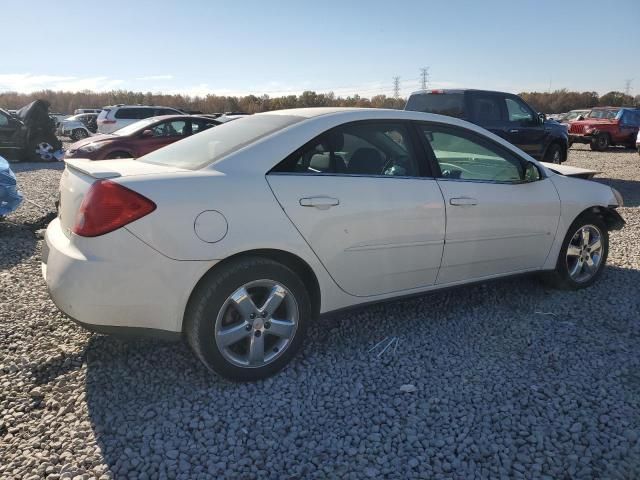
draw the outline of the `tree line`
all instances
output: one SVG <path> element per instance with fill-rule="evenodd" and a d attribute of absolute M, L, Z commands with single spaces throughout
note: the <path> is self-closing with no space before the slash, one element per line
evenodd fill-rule
<path fill-rule="evenodd" d="M 402 109 L 407 99 L 378 95 L 368 98 L 357 95 L 343 97 L 335 96 L 333 92 L 321 93 L 306 91 L 299 95 L 290 95 L 277 97 L 249 95 L 243 96 L 220 96 L 212 94 L 204 96 L 191 96 L 176 94 L 148 93 L 119 90 L 104 92 L 94 92 L 90 91 L 72 92 L 46 90 L 30 93 L 0 92 L 0 107 L 7 109 L 18 109 L 36 99 L 45 99 L 51 103 L 51 111 L 70 114 L 77 108 L 100 108 L 107 105 L 124 104 L 159 105 L 193 111 L 208 113 L 239 111 L 250 113 L 290 108 L 309 107 L 365 107 Z M 590 108 L 596 106 L 627 106 L 640 105 L 640 95 L 633 97 L 621 92 L 613 91 L 600 96 L 595 92 L 577 92 L 564 89 L 551 92 L 524 92 L 520 94 L 537 111 L 547 113 L 559 113 L 581 108 Z"/>

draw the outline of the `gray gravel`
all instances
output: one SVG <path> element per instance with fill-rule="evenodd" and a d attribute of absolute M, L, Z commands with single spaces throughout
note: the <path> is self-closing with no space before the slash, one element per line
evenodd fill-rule
<path fill-rule="evenodd" d="M 629 226 L 611 236 L 610 264 L 600 282 L 590 289 L 572 293 L 547 289 L 531 278 L 512 279 L 367 308 L 326 318 L 312 327 L 304 353 L 277 377 L 253 384 L 230 384 L 206 372 L 183 344 L 122 340 L 83 332 L 59 313 L 48 298 L 40 272 L 38 239 L 21 223 L 34 221 L 45 213 L 28 203 L 9 218 L 19 225 L 0 225 L 0 478 L 142 479 L 163 478 L 292 478 L 439 478 L 634 479 L 640 474 L 640 229 L 640 156 L 630 151 L 614 150 L 599 154 L 576 146 L 570 153 L 570 164 L 594 168 L 626 195 L 628 206 L 621 210 Z M 18 179 L 28 198 L 51 210 L 60 173 L 59 166 L 17 165 Z M 370 349 L 387 337 L 395 343 L 379 355 L 386 343 Z"/>

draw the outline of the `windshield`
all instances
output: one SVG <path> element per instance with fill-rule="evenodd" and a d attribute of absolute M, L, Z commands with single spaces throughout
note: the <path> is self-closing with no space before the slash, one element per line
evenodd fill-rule
<path fill-rule="evenodd" d="M 152 117 L 145 119 L 141 120 L 126 126 L 113 132 L 112 131 L 113 135 L 122 136 L 126 136 L 130 135 L 143 128 L 157 121 L 158 118 Z"/>
<path fill-rule="evenodd" d="M 304 117 L 289 115 L 268 114 L 250 116 L 225 123 L 201 133 L 190 137 L 148 154 L 139 158 L 138 161 L 189 169 L 198 169 L 210 164 L 270 134 L 301 121 Z"/>
<path fill-rule="evenodd" d="M 593 110 L 589 113 L 588 118 L 603 119 L 611 119 L 615 118 L 618 111 L 619 110 L 615 110 L 612 109 L 608 110 Z"/>

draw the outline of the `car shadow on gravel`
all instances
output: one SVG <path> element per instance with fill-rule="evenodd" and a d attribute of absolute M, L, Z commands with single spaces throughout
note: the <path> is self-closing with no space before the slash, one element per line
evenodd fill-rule
<path fill-rule="evenodd" d="M 16 163 L 11 163 L 10 167 L 14 173 L 22 172 L 26 171 L 47 170 L 64 170 L 65 166 L 65 162 L 20 162 Z"/>
<path fill-rule="evenodd" d="M 38 246 L 38 242 L 34 234 L 34 230 L 28 226 L 24 224 L 14 222 L 9 219 L 0 220 L 0 273 L 4 270 L 20 264 L 33 255 Z"/>
<path fill-rule="evenodd" d="M 322 467 L 326 478 L 338 478 L 346 472 L 367 467 L 372 476 L 409 478 L 406 463 L 388 467 L 376 465 L 373 458 L 384 457 L 389 466 L 399 459 L 384 452 L 381 442 L 393 437 L 394 451 L 414 451 L 417 437 L 428 443 L 431 460 L 451 442 L 460 445 L 459 458 L 474 459 L 478 467 L 494 465 L 493 448 L 503 449 L 501 438 L 532 427 L 535 435 L 572 436 L 576 442 L 602 442 L 611 435 L 621 438 L 614 421 L 598 425 L 598 418 L 624 416 L 629 431 L 640 430 L 636 400 L 640 394 L 640 376 L 631 373 L 640 360 L 631 345 L 640 338 L 640 327 L 634 319 L 640 306 L 636 297 L 629 306 L 630 285 L 640 285 L 640 271 L 608 266 L 600 283 L 580 292 L 565 292 L 548 289 L 529 277 L 498 281 L 366 307 L 328 317 L 311 326 L 306 347 L 283 372 L 265 381 L 244 384 L 228 382 L 204 369 L 185 344 L 146 340 L 128 341 L 96 334 L 90 338 L 85 352 L 69 357 L 69 366 L 86 360 L 86 399 L 93 430 L 105 463 L 115 478 L 147 477 L 222 478 L 309 478 Z M 542 441 L 552 477 L 570 469 L 571 446 L 559 447 Z M 547 416 L 551 400 L 559 396 L 571 409 L 572 421 L 564 419 L 560 410 L 556 421 Z M 381 355 L 371 347 L 391 335 L 400 344 Z M 599 462 L 593 471 L 606 478 L 607 462 Z M 399 386 L 413 383 L 416 393 L 401 393 Z M 478 416 L 479 404 L 491 419 L 488 424 Z M 629 446 L 629 462 L 640 462 Z"/>
<path fill-rule="evenodd" d="M 598 182 L 606 184 L 618 190 L 622 195 L 625 207 L 640 207 L 640 181 L 610 178 L 604 177 L 597 177 L 593 179 Z"/>

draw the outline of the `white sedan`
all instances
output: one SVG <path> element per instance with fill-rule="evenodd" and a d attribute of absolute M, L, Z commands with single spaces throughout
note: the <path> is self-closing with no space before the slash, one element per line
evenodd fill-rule
<path fill-rule="evenodd" d="M 106 333 L 124 331 L 176 337 L 184 335 L 198 357 L 213 371 L 236 380 L 258 379 L 274 373 L 286 365 L 301 345 L 307 328 L 320 314 L 356 305 L 526 272 L 544 272 L 559 287 L 574 289 L 590 286 L 602 273 L 608 254 L 608 231 L 625 225 L 615 208 L 623 204 L 620 194 L 608 186 L 556 173 L 565 167 L 553 165 L 553 171 L 502 139 L 473 124 L 443 116 L 397 110 L 320 108 L 279 111 L 249 116 L 186 139 L 135 160 L 92 161 L 69 159 L 62 177 L 59 216 L 48 226 L 43 254 L 43 273 L 54 303 L 71 318 L 91 330 Z"/>

